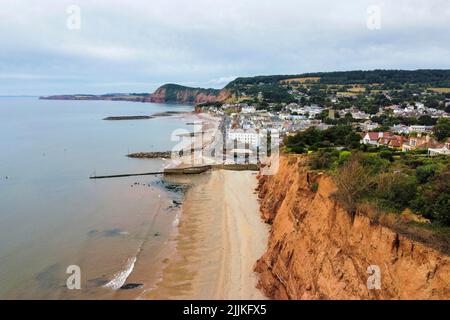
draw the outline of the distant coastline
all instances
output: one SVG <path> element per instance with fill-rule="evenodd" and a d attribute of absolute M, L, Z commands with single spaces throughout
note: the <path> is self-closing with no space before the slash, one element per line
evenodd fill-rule
<path fill-rule="evenodd" d="M 152 102 L 148 100 L 149 94 L 134 94 L 117 93 L 113 94 L 94 95 L 86 94 L 62 95 L 40 96 L 39 99 L 46 100 L 83 100 L 94 101 L 98 100 L 115 101 L 144 102 Z"/>
<path fill-rule="evenodd" d="M 0 95 L 0 98 L 41 98 L 37 95 Z"/>
<path fill-rule="evenodd" d="M 40 96 L 39 99 L 48 100 L 77 100 L 94 101 L 98 100 L 109 101 L 122 101 L 148 103 L 184 104 L 192 105 L 196 104 L 216 102 L 222 100 L 221 94 L 222 90 L 216 89 L 192 88 L 174 84 L 167 84 L 160 87 L 153 93 L 112 93 L 96 95 L 92 94 L 55 95 L 45 96 Z"/>
<path fill-rule="evenodd" d="M 407 83 L 426 87 L 430 90 L 447 90 L 450 86 L 450 70 L 426 69 L 419 70 L 375 70 L 367 71 L 357 70 L 353 71 L 323 72 L 286 75 L 280 75 L 245 77 L 236 78 L 221 89 L 193 87 L 174 84 L 164 84 L 152 93 L 113 93 L 98 95 L 85 94 L 65 95 L 56 95 L 41 97 L 39 99 L 60 100 L 98 100 L 144 102 L 197 105 L 202 104 L 208 105 L 213 104 L 236 103 L 258 103 L 262 101 L 266 103 L 288 103 L 296 101 L 287 87 L 296 84 L 330 86 L 328 85 L 355 86 L 367 85 L 371 86 L 376 90 L 386 90 L 395 88 L 403 83 Z"/>

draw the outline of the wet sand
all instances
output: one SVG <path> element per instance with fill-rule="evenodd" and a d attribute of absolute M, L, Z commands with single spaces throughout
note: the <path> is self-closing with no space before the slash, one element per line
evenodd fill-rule
<path fill-rule="evenodd" d="M 182 213 L 176 238 L 176 253 L 171 259 L 166 261 L 161 280 L 154 289 L 146 291 L 140 298 L 149 299 L 265 299 L 264 295 L 256 288 L 257 278 L 253 271 L 253 267 L 258 258 L 264 253 L 267 242 L 268 228 L 260 218 L 258 200 L 254 191 L 257 183 L 255 172 L 238 172 L 221 170 L 207 173 L 193 177 L 178 177 L 179 181 L 193 183 L 193 187 L 187 192 L 182 209 Z"/>

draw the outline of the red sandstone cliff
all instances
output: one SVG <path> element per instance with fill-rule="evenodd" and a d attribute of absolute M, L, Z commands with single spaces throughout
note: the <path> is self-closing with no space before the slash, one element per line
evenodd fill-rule
<path fill-rule="evenodd" d="M 193 88 L 170 84 L 168 84 L 159 88 L 145 100 L 149 102 L 164 103 L 168 102 L 175 103 L 198 104 L 204 103 L 208 103 L 226 100 L 230 94 L 227 90 L 206 89 L 198 88 Z"/>
<path fill-rule="evenodd" d="M 357 215 L 354 220 L 330 198 L 335 188 L 331 178 L 315 173 L 308 172 L 301 157 L 291 156 L 282 156 L 280 162 L 280 169 L 276 175 L 260 177 L 259 190 L 262 217 L 272 225 L 267 251 L 255 266 L 255 271 L 260 275 L 259 286 L 269 297 L 276 299 L 450 299 L 450 257 L 400 235 L 386 227 L 374 223 L 364 215 Z M 379 266 L 381 273 L 381 290 L 368 290 L 367 285 L 368 274 L 366 269 L 372 265 Z M 318 185 L 317 192 L 313 191 L 313 184 Z"/>

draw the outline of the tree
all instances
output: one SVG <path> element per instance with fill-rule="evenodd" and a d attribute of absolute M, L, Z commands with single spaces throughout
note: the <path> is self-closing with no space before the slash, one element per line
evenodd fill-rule
<path fill-rule="evenodd" d="M 346 113 L 344 117 L 345 123 L 350 123 L 354 122 L 354 119 L 351 113 Z"/>
<path fill-rule="evenodd" d="M 441 141 L 445 141 L 449 136 L 450 138 L 450 119 L 448 118 L 440 118 L 433 130 L 433 132 L 437 140 Z"/>
<path fill-rule="evenodd" d="M 434 176 L 439 169 L 439 166 L 435 164 L 428 164 L 417 167 L 416 171 L 416 175 L 417 181 L 421 184 L 427 183 L 430 178 L 434 177 Z"/>
<path fill-rule="evenodd" d="M 356 207 L 359 202 L 374 185 L 374 181 L 372 171 L 362 165 L 361 160 L 361 155 L 355 152 L 350 158 L 337 172 L 334 176 L 334 181 L 337 187 L 337 190 L 334 195 L 335 198 L 343 208 L 353 216 L 356 212 Z"/>
<path fill-rule="evenodd" d="M 439 108 L 439 101 L 435 98 L 437 97 L 429 97 L 426 102 L 427 103 L 425 103 L 427 107 L 431 108 L 435 108 L 435 109 Z"/>
<path fill-rule="evenodd" d="M 376 178 L 376 182 L 377 186 L 375 190 L 374 194 L 388 209 L 392 208 L 400 211 L 407 207 L 411 201 L 416 197 L 417 187 L 415 180 L 415 178 L 402 173 L 387 172 L 379 174 Z"/>
<path fill-rule="evenodd" d="M 338 151 L 334 149 L 320 149 L 320 150 L 314 153 L 309 159 L 309 164 L 312 170 L 318 170 L 329 169 L 336 160 L 338 160 L 339 156 L 339 151 Z"/>
<path fill-rule="evenodd" d="M 443 225 L 450 226 L 450 164 L 441 171 L 441 172 L 430 179 L 426 187 L 421 189 L 421 191 L 417 199 L 412 203 L 415 210 L 424 216 Z"/>
<path fill-rule="evenodd" d="M 423 115 L 419 117 L 417 123 L 420 125 L 428 126 L 432 126 L 436 124 L 436 120 L 431 117 L 432 116 L 427 115 Z"/>

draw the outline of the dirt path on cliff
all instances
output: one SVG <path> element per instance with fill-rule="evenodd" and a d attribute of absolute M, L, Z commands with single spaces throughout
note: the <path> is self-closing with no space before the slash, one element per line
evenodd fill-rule
<path fill-rule="evenodd" d="M 254 191 L 257 184 L 255 172 L 214 171 L 207 174 L 187 179 L 193 179 L 194 187 L 189 190 L 183 205 L 183 214 L 180 221 L 178 234 L 176 239 L 177 245 L 177 253 L 175 257 L 166 262 L 162 280 L 155 289 L 148 293 L 143 297 L 153 299 L 265 299 L 263 293 L 256 288 L 257 277 L 253 270 L 255 263 L 266 250 L 268 231 L 268 226 L 264 224 L 260 217 L 258 200 Z"/>

